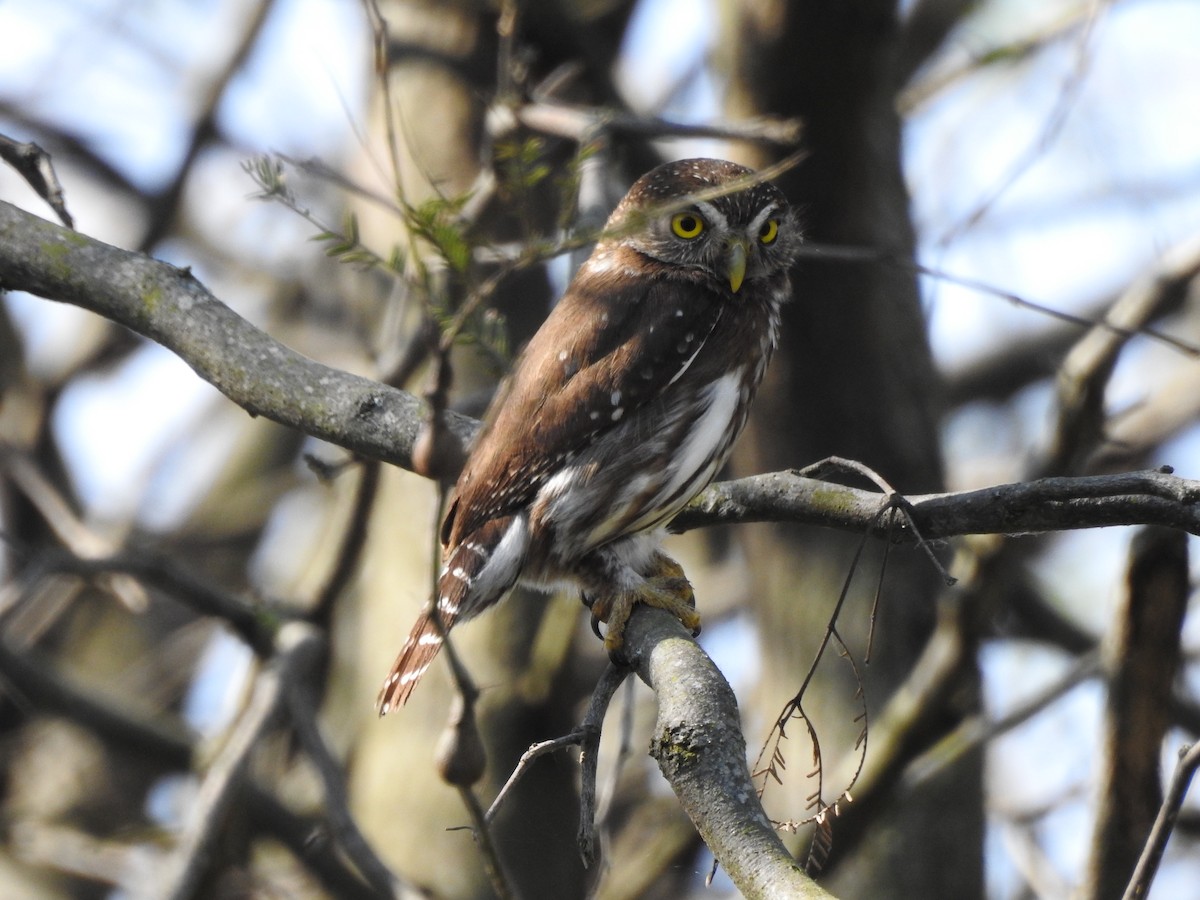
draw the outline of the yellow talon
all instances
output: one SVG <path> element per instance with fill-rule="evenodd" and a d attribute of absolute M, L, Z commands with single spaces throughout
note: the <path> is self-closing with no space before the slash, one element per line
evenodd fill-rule
<path fill-rule="evenodd" d="M 643 584 L 634 589 L 596 597 L 591 606 L 593 629 L 599 637 L 598 622 L 606 622 L 608 626 L 604 639 L 605 647 L 611 657 L 618 657 L 623 647 L 625 627 L 635 605 L 639 603 L 665 610 L 678 619 L 694 636 L 700 634 L 701 618 L 695 608 L 694 592 L 681 566 L 671 558 L 659 553 L 655 557 Z"/>

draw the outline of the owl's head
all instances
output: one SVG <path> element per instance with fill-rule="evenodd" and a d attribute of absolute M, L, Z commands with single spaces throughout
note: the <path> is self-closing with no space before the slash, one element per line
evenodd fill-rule
<path fill-rule="evenodd" d="M 739 291 L 745 281 L 772 276 L 790 269 L 801 240 L 795 214 L 781 190 L 765 182 L 753 183 L 754 171 L 729 161 L 701 158 L 669 162 L 654 169 L 636 181 L 614 213 L 609 225 L 621 232 L 618 242 L 662 263 L 687 269 L 690 273 Z M 733 185 L 745 185 L 725 194 L 722 189 Z"/>

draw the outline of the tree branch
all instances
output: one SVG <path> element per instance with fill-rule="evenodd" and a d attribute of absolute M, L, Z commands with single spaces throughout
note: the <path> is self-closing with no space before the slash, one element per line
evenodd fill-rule
<path fill-rule="evenodd" d="M 969 534 L 1023 534 L 1135 524 L 1158 524 L 1200 535 L 1200 481 L 1179 478 L 1166 469 L 1098 476 L 1044 478 L 1029 482 L 994 486 L 972 491 L 907 496 L 908 510 L 922 536 L 929 541 Z M 679 533 L 711 525 L 769 521 L 783 521 L 871 533 L 900 543 L 916 540 L 911 530 L 896 512 L 880 517 L 880 511 L 890 501 L 887 495 L 809 478 L 785 470 L 711 485 L 671 522 L 671 531 Z"/>
<path fill-rule="evenodd" d="M 705 842 L 743 895 L 749 898 L 830 898 L 829 893 L 808 878 L 783 845 L 762 808 L 746 765 L 746 749 L 735 696 L 728 682 L 679 621 L 663 611 L 639 605 L 631 616 L 625 632 L 626 651 L 637 673 L 656 693 L 659 709 L 650 751 Z"/>
<path fill-rule="evenodd" d="M 87 309 L 139 333 L 177 354 L 203 378 L 252 415 L 260 415 L 364 455 L 412 469 L 411 454 L 421 423 L 421 401 L 412 395 L 314 361 L 282 345 L 215 298 L 186 270 L 74 233 L 0 201 L 0 289 L 25 291 Z M 473 420 L 447 412 L 447 426 L 464 443 L 476 427 Z"/>

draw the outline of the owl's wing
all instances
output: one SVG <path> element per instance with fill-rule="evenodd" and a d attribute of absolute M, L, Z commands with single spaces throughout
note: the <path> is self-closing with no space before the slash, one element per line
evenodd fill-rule
<path fill-rule="evenodd" d="M 487 521 L 519 509 L 533 500 L 542 484 L 576 453 L 596 441 L 647 403 L 656 400 L 691 364 L 720 319 L 723 298 L 703 284 L 676 279 L 632 278 L 622 273 L 604 272 L 578 277 L 527 346 L 512 375 L 490 407 L 483 428 L 457 487 L 457 494 L 441 530 L 443 543 L 452 547 Z"/>

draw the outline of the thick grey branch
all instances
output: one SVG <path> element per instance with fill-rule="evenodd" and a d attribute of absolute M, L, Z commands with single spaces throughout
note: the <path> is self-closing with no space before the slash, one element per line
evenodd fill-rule
<path fill-rule="evenodd" d="M 1200 481 L 1188 480 L 1160 470 L 1085 477 L 1054 477 L 963 492 L 906 496 L 904 500 L 922 537 L 928 540 L 971 534 L 1019 534 L 1137 524 L 1158 524 L 1200 535 Z M 789 471 L 765 474 L 712 485 L 671 522 L 671 531 L 680 532 L 706 526 L 757 521 L 787 521 L 876 534 L 897 541 L 914 541 L 915 535 L 895 509 L 881 516 L 891 499 L 882 494 L 804 477 Z"/>
<path fill-rule="evenodd" d="M 638 674 L 657 694 L 658 712 L 651 752 L 704 841 L 746 898 L 830 898 L 830 894 L 810 879 L 787 851 L 765 815 L 750 777 L 736 699 L 726 679 L 677 619 L 660 610 L 638 606 L 631 617 L 625 633 L 626 649 Z"/>
<path fill-rule="evenodd" d="M 228 308 L 191 276 L 190 272 L 95 240 L 60 227 L 0 201 L 0 289 L 25 291 L 85 308 L 125 326 L 173 351 L 203 378 L 252 415 L 261 415 L 363 455 L 410 468 L 412 447 L 421 424 L 421 402 L 412 395 L 314 361 L 282 345 Z M 473 431 L 476 423 L 465 417 L 447 413 L 450 429 L 464 442 Z"/>

